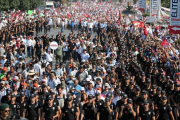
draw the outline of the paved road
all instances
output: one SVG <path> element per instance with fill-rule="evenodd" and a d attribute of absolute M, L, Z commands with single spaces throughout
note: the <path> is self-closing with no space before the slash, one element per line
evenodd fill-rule
<path fill-rule="evenodd" d="M 52 28 L 50 32 L 48 31 L 47 33 L 50 38 L 52 34 L 53 35 L 56 36 L 58 33 L 59 32 L 62 30 L 59 28 L 53 28 L 53 30 Z M 66 34 L 67 37 L 71 31 L 70 29 L 65 29 L 63 34 Z M 26 58 L 27 60 L 28 63 L 31 59 L 32 58 Z M 74 30 L 75 34 L 79 33 L 78 32 L 78 30 Z M 96 34 L 97 33 L 93 33 L 92 36 L 93 39 L 94 37 Z M 41 32 L 43 33 L 39 33 L 39 36 L 41 36 L 45 33 Z M 55 58 L 53 61 L 53 68 L 55 63 Z M 66 62 L 68 62 L 67 60 Z M 35 33 L 35 35 L 36 35 L 36 34 Z M 64 64 L 65 66 L 65 63 Z"/>

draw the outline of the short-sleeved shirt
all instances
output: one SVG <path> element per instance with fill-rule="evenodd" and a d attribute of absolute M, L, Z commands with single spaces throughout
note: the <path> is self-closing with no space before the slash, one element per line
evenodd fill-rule
<path fill-rule="evenodd" d="M 146 111 L 142 110 L 144 111 L 140 111 L 139 116 L 140 116 L 142 120 L 152 120 L 153 117 L 155 117 L 155 115 L 154 111 L 150 110 Z"/>
<path fill-rule="evenodd" d="M 86 104 L 84 104 L 82 109 L 84 110 L 84 115 L 85 119 L 91 119 L 91 120 L 95 119 L 95 115 L 93 105 L 91 105 L 89 106 L 87 102 Z"/>
<path fill-rule="evenodd" d="M 52 119 L 54 115 L 56 115 L 57 110 L 58 112 L 58 107 L 54 105 L 50 107 L 48 105 L 44 105 L 43 110 L 43 111 L 45 114 L 45 119 L 47 120 L 51 120 Z"/>
<path fill-rule="evenodd" d="M 27 113 L 28 116 L 26 117 L 30 120 L 31 119 L 38 118 L 38 109 L 41 107 L 36 103 L 34 104 L 28 103 L 25 108 L 27 110 L 28 114 Z"/>
<path fill-rule="evenodd" d="M 78 112 L 76 107 L 73 107 L 69 108 L 65 106 L 62 108 L 62 112 L 64 115 L 63 120 L 75 120 L 76 114 L 76 112 Z"/>
<path fill-rule="evenodd" d="M 158 120 L 169 120 L 169 116 L 170 118 L 169 113 L 169 112 L 173 110 L 172 109 L 168 104 L 164 105 L 160 104 L 162 105 L 158 106 L 159 113 L 159 117 Z"/>
<path fill-rule="evenodd" d="M 108 107 L 106 107 L 103 105 L 99 107 L 98 111 L 100 113 L 99 120 L 112 120 L 113 119 L 113 114 L 110 114 L 108 110 Z M 111 109 L 113 109 L 111 108 Z M 110 106 L 111 107 L 111 106 Z"/>

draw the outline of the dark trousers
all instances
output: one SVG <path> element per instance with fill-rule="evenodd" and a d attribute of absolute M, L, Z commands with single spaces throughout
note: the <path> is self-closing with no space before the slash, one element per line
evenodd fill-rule
<path fill-rule="evenodd" d="M 36 53 L 36 58 L 37 56 L 38 60 L 41 60 L 41 53 Z"/>
<path fill-rule="evenodd" d="M 63 51 L 63 62 L 65 62 L 68 58 L 68 51 Z"/>
<path fill-rule="evenodd" d="M 44 27 L 44 33 L 47 33 L 47 27 Z"/>
<path fill-rule="evenodd" d="M 177 107 L 176 106 L 172 106 L 172 111 L 174 118 L 174 120 L 178 120 L 177 115 Z"/>

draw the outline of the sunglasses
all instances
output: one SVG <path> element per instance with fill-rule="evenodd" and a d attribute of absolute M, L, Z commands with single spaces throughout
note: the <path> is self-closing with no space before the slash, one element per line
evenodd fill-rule
<path fill-rule="evenodd" d="M 4 112 L 10 112 L 10 110 L 4 110 Z"/>

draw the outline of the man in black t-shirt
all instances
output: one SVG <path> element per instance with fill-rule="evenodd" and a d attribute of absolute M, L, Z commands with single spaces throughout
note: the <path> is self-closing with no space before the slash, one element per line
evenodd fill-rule
<path fill-rule="evenodd" d="M 58 111 L 58 107 L 57 106 L 53 104 L 53 99 L 52 95 L 48 95 L 47 99 L 48 101 L 47 106 L 46 103 L 43 107 L 42 118 L 44 120 L 53 120 L 51 119 L 56 120 L 57 120 L 58 114 L 59 116 Z"/>
<path fill-rule="evenodd" d="M 141 111 L 140 111 L 138 119 L 141 120 L 155 120 L 155 112 L 151 109 L 149 109 L 149 104 L 147 100 L 144 100 L 144 105 L 143 103 L 144 109 Z"/>
<path fill-rule="evenodd" d="M 40 40 L 37 40 L 37 43 L 34 48 L 35 48 L 36 51 L 35 54 L 38 58 L 40 61 L 41 59 L 41 54 L 43 50 L 42 49 L 42 45 L 40 44 Z"/>
<path fill-rule="evenodd" d="M 72 97 L 69 96 L 66 100 L 67 101 L 67 105 L 62 108 L 62 112 L 61 117 L 60 119 L 63 120 L 76 120 L 74 119 L 78 120 L 80 119 L 76 116 L 78 116 L 78 111 L 76 107 L 72 105 L 73 102 Z"/>
<path fill-rule="evenodd" d="M 98 109 L 97 116 L 97 120 L 113 120 L 113 110 L 110 105 L 110 99 L 111 98 L 107 97 L 106 96 L 105 101 L 104 105 L 103 105 Z"/>
<path fill-rule="evenodd" d="M 24 110 L 23 116 L 25 119 L 25 117 L 29 119 L 30 120 L 39 120 L 40 118 L 40 105 L 39 107 L 38 102 L 35 101 L 36 97 L 35 99 L 36 95 L 35 94 L 31 94 L 30 99 L 30 101 L 26 106 Z"/>
<path fill-rule="evenodd" d="M 69 49 L 70 57 L 73 57 L 75 60 L 75 55 L 76 47 L 76 43 L 73 43 L 75 42 L 71 39 L 69 43 Z"/>
<path fill-rule="evenodd" d="M 84 104 L 82 109 L 81 118 L 80 120 L 95 120 L 95 115 L 97 111 L 97 109 L 95 107 L 95 103 L 93 95 L 90 94 L 88 97 L 88 103 Z"/>
<path fill-rule="evenodd" d="M 20 49 L 24 54 L 25 52 L 25 46 L 22 40 L 20 43 Z"/>
<path fill-rule="evenodd" d="M 127 101 L 127 105 L 123 106 L 121 106 L 121 110 L 119 115 L 119 119 L 122 120 L 132 120 L 136 117 L 136 113 L 133 108 L 133 102 L 132 104 L 133 100 L 132 99 L 128 99 Z"/>
<path fill-rule="evenodd" d="M 168 105 L 170 104 L 167 104 L 167 98 L 168 97 L 164 96 L 162 98 L 162 104 L 159 105 L 158 108 L 156 115 L 156 120 L 169 120 L 170 117 L 172 119 L 170 120 L 174 120 L 174 117 L 172 111 L 172 107 Z"/>

